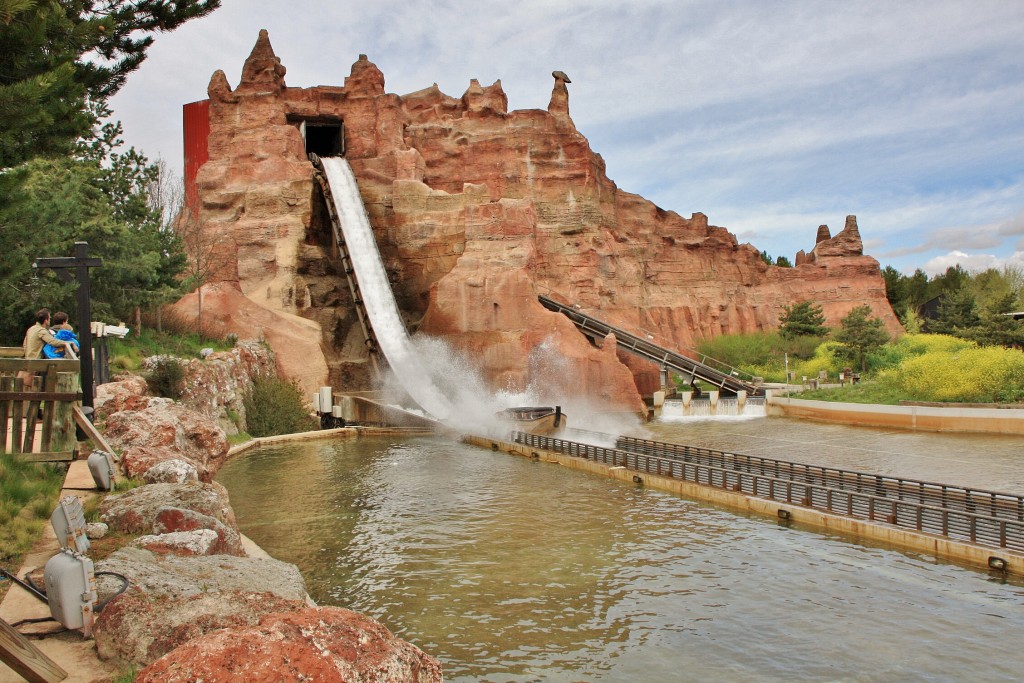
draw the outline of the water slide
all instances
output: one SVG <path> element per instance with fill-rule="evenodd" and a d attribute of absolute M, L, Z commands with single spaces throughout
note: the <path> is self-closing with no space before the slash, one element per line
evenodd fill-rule
<path fill-rule="evenodd" d="M 414 347 L 398 309 L 354 175 L 347 161 L 340 157 L 321 158 L 312 156 L 311 160 L 317 170 L 317 179 L 321 184 L 332 220 L 336 243 L 341 254 L 346 276 L 352 289 L 358 315 L 373 358 L 376 353 L 381 353 L 406 390 L 422 409 L 439 421 L 452 417 L 452 404 L 439 388 Z"/>
<path fill-rule="evenodd" d="M 730 392 L 745 391 L 749 397 L 763 395 L 763 388 L 750 375 L 745 375 L 732 367 L 704 356 L 697 360 L 677 351 L 658 346 L 649 340 L 608 324 L 581 312 L 578 308 L 560 303 L 544 296 L 539 296 L 540 303 L 550 310 L 562 313 L 568 317 L 584 335 L 599 343 L 610 333 L 614 333 L 618 347 L 680 374 L 698 379 Z"/>

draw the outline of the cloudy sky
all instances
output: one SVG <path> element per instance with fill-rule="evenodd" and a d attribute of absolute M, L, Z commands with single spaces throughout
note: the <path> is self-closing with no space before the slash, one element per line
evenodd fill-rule
<path fill-rule="evenodd" d="M 570 75 L 570 113 L 577 127 L 606 161 L 608 174 L 621 187 L 686 216 L 697 211 L 774 257 L 811 249 L 818 224 L 840 231 L 848 214 L 856 214 L 867 253 L 908 273 L 919 267 L 933 274 L 957 262 L 971 270 L 1024 262 L 1024 5 L 1016 0 L 844 1 L 662 0 L 375 0 L 371 2 L 312 0 L 223 0 L 221 10 L 158 37 L 147 59 L 111 104 L 124 125 L 126 142 L 182 171 L 181 106 L 204 98 L 211 73 L 222 68 L 233 87 L 261 28 L 267 29 L 290 86 L 341 85 L 358 55 L 364 52 L 384 73 L 388 92 L 406 94 L 437 83 L 448 95 L 461 96 L 473 77 L 485 85 L 500 79 L 512 109 L 547 108 L 554 68 Z"/>

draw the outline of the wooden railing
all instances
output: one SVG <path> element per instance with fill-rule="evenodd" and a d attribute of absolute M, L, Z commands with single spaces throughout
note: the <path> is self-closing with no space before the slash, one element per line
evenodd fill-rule
<path fill-rule="evenodd" d="M 36 461 L 65 461 L 74 459 L 76 443 L 75 408 L 81 403 L 80 378 L 80 364 L 77 360 L 50 359 L 28 360 L 11 358 L 13 349 L 0 349 L 0 449 Z M 19 373 L 35 373 L 35 380 L 30 387 Z"/>

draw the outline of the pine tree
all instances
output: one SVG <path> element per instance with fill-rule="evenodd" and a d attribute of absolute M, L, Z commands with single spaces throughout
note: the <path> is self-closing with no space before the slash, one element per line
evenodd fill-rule
<path fill-rule="evenodd" d="M 783 313 L 780 317 L 780 334 L 787 339 L 803 336 L 824 336 L 828 334 L 828 329 L 824 326 L 825 318 L 821 307 L 809 301 L 804 301 L 785 307 Z"/>
<path fill-rule="evenodd" d="M 208 14 L 221 5 L 218 0 L 0 0 L 0 26 L 3 47 L 0 51 L 0 169 L 12 167 L 34 157 L 71 153 L 77 138 L 89 136 L 97 121 L 95 106 L 102 105 L 123 86 L 128 74 L 140 66 L 156 32 L 170 31 L 186 21 Z"/>
<path fill-rule="evenodd" d="M 938 306 L 937 318 L 928 322 L 927 327 L 929 333 L 944 334 L 968 339 L 972 338 L 980 321 L 974 297 L 966 285 L 953 290 L 946 292 Z"/>
<path fill-rule="evenodd" d="M 1013 292 L 1006 292 L 1000 297 L 993 300 L 985 309 L 980 317 L 980 322 L 975 331 L 974 338 L 980 344 L 986 346 L 1019 347 L 1024 346 L 1024 325 L 1009 314 L 1016 310 L 1017 294 Z"/>
<path fill-rule="evenodd" d="M 862 372 L 866 372 L 868 354 L 884 345 L 890 338 L 884 327 L 883 323 L 880 319 L 871 317 L 871 307 L 866 304 L 855 308 L 841 320 L 841 326 L 836 335 L 836 340 L 842 344 L 842 354 L 860 366 Z"/>

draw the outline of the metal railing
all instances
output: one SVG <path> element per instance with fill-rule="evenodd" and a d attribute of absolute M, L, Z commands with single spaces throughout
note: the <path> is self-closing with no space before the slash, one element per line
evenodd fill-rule
<path fill-rule="evenodd" d="M 695 356 L 700 356 L 700 361 L 678 352 L 664 348 L 618 327 L 614 327 L 570 306 L 561 303 L 542 295 L 537 298 L 546 309 L 561 313 L 570 319 L 583 334 L 593 339 L 602 339 L 609 333 L 615 334 L 618 347 L 682 374 L 689 375 L 723 389 L 736 392 L 745 391 L 750 395 L 763 394 L 763 388 L 757 384 L 754 377 L 726 364 L 694 351 L 687 351 Z"/>
<path fill-rule="evenodd" d="M 846 491 L 850 491 L 927 505 L 961 510 L 967 512 L 1024 521 L 1024 496 L 904 478 L 872 474 L 830 467 L 811 465 L 736 453 L 629 437 L 618 437 L 616 444 L 618 449 L 663 457 L 676 458 L 722 468 L 759 474 Z"/>
<path fill-rule="evenodd" d="M 881 495 L 871 486 L 862 486 L 863 490 L 835 488 L 816 481 L 806 481 L 743 468 L 736 469 L 684 457 L 652 454 L 595 446 L 515 431 L 512 436 L 515 443 L 551 451 L 637 472 L 660 476 L 756 497 L 824 511 L 828 513 L 893 525 L 964 542 L 1024 552 L 1024 521 L 988 514 Z M 863 484 L 872 478 L 888 479 L 869 474 L 849 472 L 860 475 Z M 950 490 L 971 491 L 956 487 L 946 487 Z"/>

